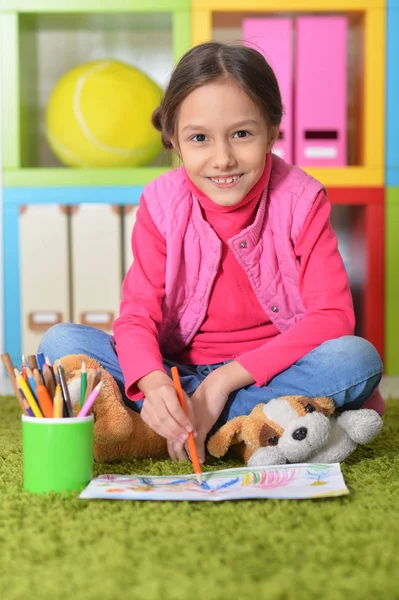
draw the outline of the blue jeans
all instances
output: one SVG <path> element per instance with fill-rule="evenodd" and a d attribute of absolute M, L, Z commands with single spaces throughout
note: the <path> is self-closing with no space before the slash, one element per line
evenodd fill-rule
<path fill-rule="evenodd" d="M 288 368 L 271 379 L 266 386 L 258 387 L 252 384 L 231 393 L 223 411 L 212 431 L 218 428 L 233 417 L 249 414 L 258 403 L 266 403 L 271 399 L 286 395 L 327 396 L 332 398 L 338 410 L 357 409 L 363 405 L 380 382 L 382 374 L 382 365 L 379 355 L 371 343 L 362 338 L 354 336 L 344 336 L 339 338 L 325 342 Z M 115 379 L 126 405 L 139 412 L 143 401 L 133 402 L 126 397 L 124 390 L 124 379 L 115 350 L 113 337 L 105 332 L 91 327 L 75 324 L 66 323 L 56 325 L 48 330 L 41 341 L 38 351 L 43 353 L 53 361 L 68 354 L 85 354 L 97 360 Z M 182 365 L 164 358 L 164 365 L 169 374 L 171 366 L 177 364 L 183 389 L 190 396 L 209 373 L 225 363 L 202 365 Z"/>

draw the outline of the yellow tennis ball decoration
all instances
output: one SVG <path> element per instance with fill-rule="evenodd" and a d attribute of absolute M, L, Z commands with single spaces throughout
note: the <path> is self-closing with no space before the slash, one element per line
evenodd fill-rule
<path fill-rule="evenodd" d="M 139 70 L 119 61 L 109 59 L 90 62 L 74 68 L 61 77 L 53 89 L 46 110 L 46 136 L 53 151 L 65 165 L 84 168 L 121 167 L 130 167 L 146 165 L 162 150 L 161 135 L 152 125 L 151 116 L 154 109 L 159 105 L 162 95 L 162 89 L 145 74 Z"/>

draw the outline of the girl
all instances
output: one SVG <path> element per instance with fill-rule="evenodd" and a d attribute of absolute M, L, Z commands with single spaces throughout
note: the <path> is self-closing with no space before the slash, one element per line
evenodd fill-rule
<path fill-rule="evenodd" d="M 144 188 L 132 237 L 133 263 L 124 280 L 120 313 L 113 326 L 114 337 L 89 327 L 65 323 L 48 330 L 39 348 L 53 360 L 68 353 L 85 353 L 95 358 L 117 379 L 127 405 L 139 411 L 145 422 L 167 440 L 170 458 L 186 460 L 187 433 L 194 430 L 200 460 L 204 462 L 206 436 L 234 416 L 249 414 L 255 405 L 283 395 L 332 396 L 338 410 L 361 408 L 369 398 L 369 404 L 383 413 L 383 402 L 377 388 L 383 369 L 375 348 L 367 341 L 354 335 L 354 313 L 348 280 L 329 220 L 330 206 L 323 185 L 298 168 L 290 165 L 271 153 L 282 118 L 281 97 L 275 75 L 263 56 L 252 48 L 209 42 L 191 49 L 176 66 L 161 104 L 152 117 L 155 127 L 161 131 L 164 146 L 177 152 L 184 166 L 162 175 Z M 186 417 L 179 404 L 170 375 L 170 366 L 177 364 L 191 415 Z"/>

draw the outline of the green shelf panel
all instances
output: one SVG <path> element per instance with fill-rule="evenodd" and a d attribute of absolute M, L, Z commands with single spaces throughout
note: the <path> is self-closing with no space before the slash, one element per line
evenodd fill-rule
<path fill-rule="evenodd" d="M 399 187 L 389 186 L 387 186 L 386 189 L 387 192 L 386 197 L 386 202 L 389 204 L 395 205 L 399 206 Z"/>
<path fill-rule="evenodd" d="M 52 168 L 31 168 L 9 170 L 5 170 L 3 174 L 3 183 L 4 187 L 21 187 L 84 186 L 142 186 L 171 169 L 173 167 L 140 167 L 142 168 L 124 169 L 86 169 Z"/>
<path fill-rule="evenodd" d="M 189 10 L 185 11 L 173 12 L 173 57 L 174 55 L 175 65 L 180 59 L 191 47 L 191 12 Z"/>
<path fill-rule="evenodd" d="M 0 38 L 1 42 L 0 57 L 2 88 L 2 153 L 3 165 L 6 167 L 18 167 L 20 158 L 20 130 L 19 107 L 19 99 L 20 95 L 18 74 L 19 70 L 18 18 L 16 14 L 0 14 Z"/>
<path fill-rule="evenodd" d="M 399 311 L 398 307 L 399 291 L 399 246 L 398 242 L 399 220 L 399 188 L 387 188 L 386 193 L 386 254 L 385 279 L 386 283 L 385 304 L 385 373 L 388 375 L 399 375 Z"/>
<path fill-rule="evenodd" d="M 110 33 L 115 31 L 124 32 L 140 31 L 147 28 L 153 31 L 166 30 L 171 29 L 172 15 L 182 13 L 186 13 L 189 11 L 179 11 L 176 13 L 172 11 L 161 11 L 157 12 L 147 11 L 139 12 L 130 10 L 126 12 L 111 12 L 113 13 L 101 12 L 95 13 L 86 11 L 82 12 L 64 13 L 19 13 L 20 33 L 33 33 L 41 31 L 68 31 L 87 30 L 91 31 L 100 30 Z"/>
<path fill-rule="evenodd" d="M 138 0 L 66 0 L 62 1 L 52 0 L 0 0 L 0 11 L 27 13 L 38 13 L 42 12 L 55 13 L 91 12 L 95 13 L 104 12 L 148 12 L 169 11 L 190 10 L 190 0 L 147 0 L 145 3 Z"/>

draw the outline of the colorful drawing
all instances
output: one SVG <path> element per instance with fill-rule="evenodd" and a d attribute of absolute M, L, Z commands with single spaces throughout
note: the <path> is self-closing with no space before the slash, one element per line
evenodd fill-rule
<path fill-rule="evenodd" d="M 81 493 L 80 498 L 87 499 L 97 498 L 143 500 L 201 500 L 216 501 L 232 499 L 263 498 L 300 499 L 341 495 L 349 493 L 342 476 L 339 463 L 326 465 L 303 464 L 234 469 L 229 469 L 203 473 L 203 480 L 201 485 L 197 482 L 195 475 L 169 476 L 115 475 L 102 475 L 92 480 L 86 489 Z M 323 484 L 323 493 L 317 490 Z"/>
<path fill-rule="evenodd" d="M 327 484 L 328 474 L 328 470 L 325 470 L 323 465 L 316 465 L 311 469 L 307 469 L 307 473 L 310 479 L 313 479 L 313 483 L 310 485 L 318 486 Z"/>

